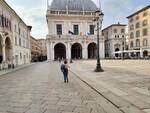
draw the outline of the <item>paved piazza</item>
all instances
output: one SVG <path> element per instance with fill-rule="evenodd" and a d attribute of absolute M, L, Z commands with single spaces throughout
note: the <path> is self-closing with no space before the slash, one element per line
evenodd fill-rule
<path fill-rule="evenodd" d="M 60 71 L 60 64 L 51 62 L 52 63 L 39 63 L 10 74 L 0 76 L 0 113 L 106 113 L 105 111 L 109 112 L 110 113 L 122 113 L 122 112 L 109 102 L 86 85 L 77 78 L 74 75 L 70 74 L 70 83 L 68 84 L 64 84 L 63 81 L 63 77 L 61 72 Z"/>
<path fill-rule="evenodd" d="M 125 61 L 119 60 L 104 60 L 103 62 L 102 60 L 102 65 L 105 72 L 101 73 L 93 73 L 93 71 L 95 67 L 96 62 L 94 61 L 84 61 L 76 62 L 72 65 L 72 70 L 85 82 L 91 86 L 95 89 L 102 95 L 115 105 L 126 113 L 139 113 L 143 112 L 150 113 L 150 61 L 146 60 L 123 60 Z M 79 67 L 77 68 L 73 68 L 74 67 Z"/>
<path fill-rule="evenodd" d="M 149 69 L 150 71 L 149 61 L 111 61 L 102 61 L 105 72 L 101 73 L 97 73 L 93 72 L 95 65 L 96 61 L 76 61 L 72 64 L 70 64 L 70 81 L 67 85 L 63 83 L 63 77 L 60 71 L 60 64 L 56 62 L 50 62 L 38 63 L 14 72 L 12 73 L 0 76 L 0 113 L 150 113 L 150 93 L 149 89 L 150 85 L 150 80 Z"/>

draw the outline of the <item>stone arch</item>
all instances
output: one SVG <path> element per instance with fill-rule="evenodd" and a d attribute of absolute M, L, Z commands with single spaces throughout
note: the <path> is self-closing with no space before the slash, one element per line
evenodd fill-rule
<path fill-rule="evenodd" d="M 114 45 L 115 52 L 116 52 L 120 51 L 121 49 L 121 45 L 117 43 L 117 44 Z M 119 57 L 119 54 L 117 52 L 115 55 L 115 57 Z"/>
<path fill-rule="evenodd" d="M 8 37 L 6 37 L 5 42 L 5 51 L 6 61 L 11 61 L 11 56 L 12 46 L 11 39 Z"/>
<path fill-rule="evenodd" d="M 83 55 L 82 57 L 82 44 L 78 43 L 74 43 L 71 48 L 71 58 L 74 59 L 82 59 Z"/>
<path fill-rule="evenodd" d="M 54 59 L 57 60 L 58 58 L 65 59 L 66 59 L 66 48 L 65 44 L 61 43 L 57 43 L 56 45 L 55 43 L 54 50 Z"/>
<path fill-rule="evenodd" d="M 67 49 L 67 47 L 66 43 L 65 43 L 61 41 L 57 41 L 59 42 L 54 42 L 53 47 L 54 47 L 58 44 L 63 44 Z"/>
<path fill-rule="evenodd" d="M 88 44 L 88 49 L 87 47 L 88 51 L 88 59 L 95 59 L 97 55 L 97 44 L 94 42 Z"/>
<path fill-rule="evenodd" d="M 117 49 L 116 47 L 115 52 L 119 52 L 117 51 L 120 51 L 118 47 Z M 115 55 L 115 57 L 119 57 L 119 54 L 117 53 Z"/>

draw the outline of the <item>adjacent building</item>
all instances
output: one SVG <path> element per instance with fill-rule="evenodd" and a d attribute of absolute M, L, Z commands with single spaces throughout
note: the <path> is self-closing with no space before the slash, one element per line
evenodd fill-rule
<path fill-rule="evenodd" d="M 122 53 L 121 55 L 121 51 L 125 50 L 126 40 L 126 25 L 118 23 L 119 24 L 113 24 L 102 30 L 102 33 L 104 37 L 105 43 L 105 57 L 108 58 L 117 58 L 121 57 Z M 120 55 L 119 53 L 115 53 L 115 52 L 119 52 L 120 50 Z"/>
<path fill-rule="evenodd" d="M 138 11 L 127 17 L 128 19 L 128 35 L 129 33 L 128 39 L 129 49 L 131 52 L 131 56 L 133 57 L 137 56 L 135 57 L 145 57 L 150 56 L 150 5 Z"/>
<path fill-rule="evenodd" d="M 39 44 L 38 40 L 31 36 L 30 39 L 31 37 L 31 61 L 34 62 L 38 62 L 42 53 L 42 48 L 40 46 L 40 42 Z"/>
<path fill-rule="evenodd" d="M 69 59 L 92 59 L 96 58 L 97 54 L 96 50 L 97 48 L 97 35 L 94 22 L 93 21 L 94 15 L 95 17 L 95 12 L 97 8 L 93 1 L 91 0 L 70 0 L 72 1 L 64 0 L 53 0 L 51 5 L 49 6 L 48 6 L 46 18 L 47 18 L 48 31 L 47 40 L 47 54 L 48 60 L 57 60 L 58 58 Z M 104 40 L 102 36 L 100 30 L 100 57 L 103 58 L 105 57 L 104 46 Z"/>
<path fill-rule="evenodd" d="M 0 63 L 3 64 L 1 63 L 8 65 L 6 64 L 11 63 L 16 65 L 20 65 L 28 63 L 30 63 L 31 56 L 30 45 L 30 36 L 31 26 L 27 26 L 24 22 L 17 14 L 5 1 L 6 0 L 0 0 Z"/>
<path fill-rule="evenodd" d="M 47 60 L 47 43 L 46 39 L 37 39 L 40 47 L 41 49 L 41 60 Z"/>

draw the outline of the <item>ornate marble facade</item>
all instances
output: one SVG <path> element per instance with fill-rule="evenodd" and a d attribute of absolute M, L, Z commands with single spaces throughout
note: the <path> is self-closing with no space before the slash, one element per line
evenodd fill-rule
<path fill-rule="evenodd" d="M 91 0 L 80 0 L 65 2 L 67 0 L 61 0 L 60 2 L 64 3 L 59 5 L 58 1 L 60 0 L 54 0 L 50 6 L 48 8 L 46 17 L 47 19 L 48 30 L 47 41 L 47 54 L 48 60 L 57 60 L 58 58 L 71 59 L 92 59 L 96 58 L 97 54 L 96 50 L 97 48 L 97 37 L 96 33 L 95 24 L 93 21 L 94 16 L 94 12 L 95 12 L 97 7 L 96 6 Z M 104 49 L 105 51 L 104 44 L 104 40 L 100 31 L 100 54 L 101 58 L 104 58 Z"/>

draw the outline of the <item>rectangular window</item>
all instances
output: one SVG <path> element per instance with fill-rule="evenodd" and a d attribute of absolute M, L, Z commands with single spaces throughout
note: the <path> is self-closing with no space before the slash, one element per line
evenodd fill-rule
<path fill-rule="evenodd" d="M 19 38 L 19 46 L 21 46 L 21 38 Z"/>
<path fill-rule="evenodd" d="M 0 17 L 0 26 L 2 27 L 3 26 L 2 23 L 2 14 Z"/>
<path fill-rule="evenodd" d="M 143 36 L 147 36 L 148 33 L 147 29 L 143 29 Z"/>
<path fill-rule="evenodd" d="M 22 59 L 22 53 L 20 53 L 20 59 Z"/>
<path fill-rule="evenodd" d="M 57 24 L 56 27 L 57 31 L 57 35 L 62 35 L 62 25 L 61 24 Z"/>
<path fill-rule="evenodd" d="M 23 47 L 25 47 L 25 39 L 23 42 Z"/>
<path fill-rule="evenodd" d="M 121 33 L 125 33 L 125 29 L 121 29 Z"/>
<path fill-rule="evenodd" d="M 17 37 L 15 37 L 15 45 L 17 45 Z"/>
<path fill-rule="evenodd" d="M 117 29 L 114 29 L 114 33 L 117 33 Z"/>
<path fill-rule="evenodd" d="M 94 35 L 94 25 L 90 25 L 90 34 L 93 35 Z"/>
<path fill-rule="evenodd" d="M 21 33 L 21 29 L 19 27 L 19 36 Z"/>
<path fill-rule="evenodd" d="M 79 35 L 79 26 L 78 25 L 74 25 L 73 27 L 74 31 L 74 35 Z"/>
<path fill-rule="evenodd" d="M 14 31 L 17 32 L 17 26 L 15 24 L 14 29 Z"/>

